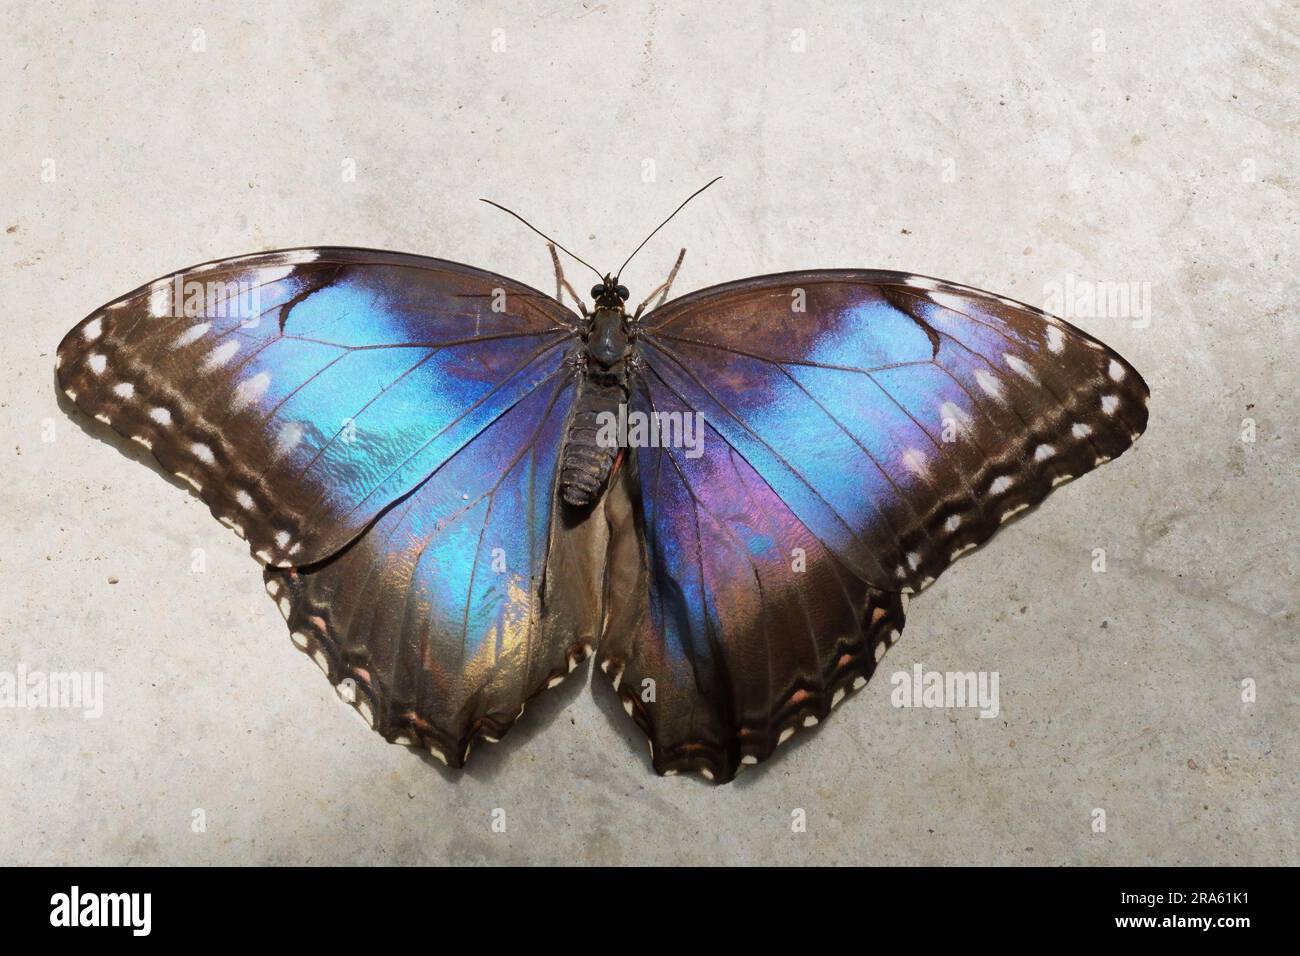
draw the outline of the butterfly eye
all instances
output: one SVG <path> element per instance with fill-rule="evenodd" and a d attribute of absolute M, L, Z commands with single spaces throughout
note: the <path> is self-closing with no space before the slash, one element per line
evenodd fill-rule
<path fill-rule="evenodd" d="M 622 285 L 618 285 L 616 289 L 617 294 L 621 301 L 627 301 L 630 295 L 629 289 Z"/>
<path fill-rule="evenodd" d="M 603 284 L 593 285 L 590 294 L 592 299 L 599 299 L 603 292 L 604 288 Z"/>

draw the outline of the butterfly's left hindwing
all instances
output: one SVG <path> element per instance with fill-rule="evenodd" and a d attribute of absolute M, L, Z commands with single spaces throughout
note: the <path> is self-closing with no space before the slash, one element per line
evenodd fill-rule
<path fill-rule="evenodd" d="M 345 698 L 387 739 L 426 749 L 454 767 L 463 764 L 476 737 L 498 740 L 522 713 L 526 700 L 570 672 L 594 647 L 597 610 L 587 601 L 592 588 L 560 555 L 553 571 L 547 555 L 564 547 L 564 534 L 553 521 L 559 448 L 574 389 L 572 377 L 560 373 L 501 416 L 338 556 L 316 568 L 266 570 L 266 584 L 287 619 L 294 643 L 313 656 Z"/>
<path fill-rule="evenodd" d="M 274 252 L 213 262 L 156 281 L 95 311 L 68 334 L 58 348 L 57 382 L 79 409 L 148 448 L 165 468 L 191 484 L 217 517 L 245 536 L 253 553 L 266 564 L 289 567 L 320 561 L 344 547 L 394 500 L 412 489 L 483 429 L 560 367 L 571 333 L 572 315 L 560 304 L 512 280 L 458 264 L 409 255 L 343 247 Z"/>

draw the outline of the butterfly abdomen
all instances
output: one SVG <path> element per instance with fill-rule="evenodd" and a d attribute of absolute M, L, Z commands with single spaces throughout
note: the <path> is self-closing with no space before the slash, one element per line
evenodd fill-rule
<path fill-rule="evenodd" d="M 582 507 L 592 504 L 600 495 L 609 477 L 618 448 L 614 442 L 601 442 L 599 438 L 606 413 L 617 419 L 619 408 L 628 399 L 624 387 L 616 382 L 601 382 L 591 378 L 584 378 L 567 431 L 561 459 L 560 485 L 562 498 L 571 505 Z"/>

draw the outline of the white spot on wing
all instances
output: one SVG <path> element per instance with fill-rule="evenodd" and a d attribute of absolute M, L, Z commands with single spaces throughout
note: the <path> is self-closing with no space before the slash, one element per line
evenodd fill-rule
<path fill-rule="evenodd" d="M 171 286 L 165 280 L 154 287 L 149 296 L 148 307 L 149 314 L 153 317 L 158 318 L 167 316 L 171 311 Z"/>
<path fill-rule="evenodd" d="M 943 402 L 940 407 L 941 422 L 946 426 L 950 422 L 963 426 L 969 425 L 972 419 L 969 413 L 962 407 L 952 402 Z"/>
<path fill-rule="evenodd" d="M 1050 351 L 1054 353 L 1060 353 L 1064 347 L 1064 335 L 1060 328 L 1054 325 L 1049 325 L 1046 330 L 1047 345 Z"/>
<path fill-rule="evenodd" d="M 250 511 L 254 505 L 254 501 L 250 494 L 245 489 L 239 489 L 235 496 L 237 503 L 243 508 Z"/>
<path fill-rule="evenodd" d="M 1092 431 L 1091 427 L 1086 424 L 1080 423 L 1073 424 L 1071 431 L 1072 435 L 1077 438 L 1086 438 Z"/>
<path fill-rule="evenodd" d="M 910 448 L 904 452 L 902 459 L 904 464 L 908 470 L 921 477 L 925 477 L 928 473 L 926 454 L 915 448 Z"/>
<path fill-rule="evenodd" d="M 233 403 L 234 408 L 240 409 L 256 401 L 265 393 L 269 385 L 270 374 L 264 371 L 240 382 L 236 388 Z"/>
<path fill-rule="evenodd" d="M 955 531 L 960 525 L 962 520 L 960 515 L 951 515 L 945 523 L 945 529 L 950 532 Z"/>
<path fill-rule="evenodd" d="M 1119 403 L 1119 398 L 1115 395 L 1107 395 L 1102 397 L 1101 402 L 1102 409 L 1105 414 L 1110 415 L 1114 413 Z"/>
<path fill-rule="evenodd" d="M 183 347 L 192 344 L 208 332 L 212 325 L 206 321 L 192 326 L 179 336 L 174 344 L 174 347 Z"/>
<path fill-rule="evenodd" d="M 88 341 L 93 341 L 99 338 L 102 333 L 102 319 L 96 318 L 85 325 L 83 329 L 83 336 Z"/>
<path fill-rule="evenodd" d="M 934 302 L 953 312 L 963 313 L 970 308 L 970 303 L 964 299 L 946 292 L 931 291 L 928 297 Z"/>
<path fill-rule="evenodd" d="M 131 398 L 134 394 L 134 387 L 132 383 L 126 382 L 121 382 L 114 386 L 113 390 L 115 394 L 122 398 L 127 399 Z"/>
<path fill-rule="evenodd" d="M 290 276 L 293 272 L 293 267 L 290 265 L 266 269 L 258 273 L 258 283 L 262 286 L 266 286 L 279 281 Z M 260 318 L 253 320 L 253 328 L 260 320 Z"/>
<path fill-rule="evenodd" d="M 200 460 L 208 464 L 214 463 L 215 459 L 212 449 L 208 445 L 201 443 L 194 443 L 191 447 L 191 452 Z"/>
<path fill-rule="evenodd" d="M 170 412 L 167 408 L 161 407 L 154 407 L 149 413 L 150 418 L 159 424 L 165 426 L 170 424 L 172 419 Z"/>
<path fill-rule="evenodd" d="M 1000 400 L 1002 397 L 1002 386 L 998 379 L 986 370 L 982 369 L 977 371 L 975 377 L 977 382 L 982 390 L 991 397 Z"/>
<path fill-rule="evenodd" d="M 1109 364 L 1108 373 L 1112 381 L 1119 382 L 1123 379 L 1126 373 L 1124 367 L 1117 361 L 1112 359 Z"/>
<path fill-rule="evenodd" d="M 1017 505 L 1005 512 L 1000 516 L 999 523 L 1004 523 L 1009 520 L 1017 514 L 1029 507 L 1028 503 L 1022 503 Z"/>
<path fill-rule="evenodd" d="M 302 424 L 294 421 L 285 423 L 280 429 L 277 436 L 277 450 L 281 455 L 286 454 L 293 450 L 301 440 L 304 430 Z"/>
<path fill-rule="evenodd" d="M 87 363 L 93 372 L 100 375 L 106 367 L 106 357 L 101 354 L 93 354 L 88 358 Z"/>
<path fill-rule="evenodd" d="M 1052 445 L 1042 444 L 1035 449 L 1034 456 L 1035 461 L 1043 461 L 1048 459 L 1055 454 L 1055 450 Z"/>
<path fill-rule="evenodd" d="M 1016 356 L 1006 353 L 1003 357 L 1009 367 L 1018 374 L 1027 380 L 1034 383 L 1038 381 L 1031 368 L 1025 361 Z"/>
<path fill-rule="evenodd" d="M 204 371 L 211 371 L 224 365 L 233 357 L 240 347 L 240 343 L 234 339 L 229 339 L 213 350 L 205 359 L 202 367 Z"/>
<path fill-rule="evenodd" d="M 1000 476 L 992 482 L 989 488 L 989 494 L 999 494 L 1003 492 L 1012 485 L 1012 479 L 1007 476 Z"/>

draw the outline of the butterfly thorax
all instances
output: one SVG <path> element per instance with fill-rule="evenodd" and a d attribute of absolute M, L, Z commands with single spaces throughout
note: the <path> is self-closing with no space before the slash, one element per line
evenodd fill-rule
<path fill-rule="evenodd" d="M 619 449 L 616 444 L 602 439 L 610 430 L 604 424 L 619 417 L 619 409 L 628 399 L 628 362 L 631 355 L 631 340 L 628 317 L 621 306 L 599 306 L 589 319 L 579 369 L 578 393 L 567 429 L 561 460 L 560 488 L 563 499 L 572 506 L 585 507 L 597 500 L 605 488 Z"/>

